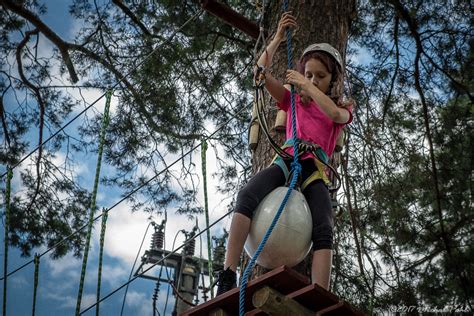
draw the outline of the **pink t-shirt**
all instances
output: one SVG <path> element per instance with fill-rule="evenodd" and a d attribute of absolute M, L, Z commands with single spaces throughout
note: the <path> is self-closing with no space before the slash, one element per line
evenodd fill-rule
<path fill-rule="evenodd" d="M 295 93 L 297 138 L 301 139 L 320 145 L 329 157 L 331 156 L 334 150 L 337 138 L 342 128 L 346 125 L 352 122 L 352 107 L 347 108 L 350 115 L 348 122 L 344 124 L 337 123 L 332 120 L 320 109 L 319 105 L 312 100 L 307 104 L 302 103 L 299 95 Z M 287 112 L 286 133 L 286 140 L 291 139 L 293 136 L 291 119 L 292 121 L 291 104 L 291 92 L 285 89 L 285 94 L 282 102 L 278 103 L 278 107 L 286 112 Z M 284 150 L 290 154 L 293 155 L 293 148 L 291 147 Z M 301 159 L 306 159 L 313 156 L 307 152 Z"/>

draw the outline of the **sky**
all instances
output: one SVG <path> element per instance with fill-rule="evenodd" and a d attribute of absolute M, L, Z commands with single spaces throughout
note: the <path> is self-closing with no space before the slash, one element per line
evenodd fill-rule
<path fill-rule="evenodd" d="M 146 236 L 144 234 L 150 222 L 150 214 L 138 211 L 132 214 L 130 205 L 125 202 L 112 209 L 109 213 L 105 238 L 101 292 L 103 297 L 127 282 L 134 261 L 138 253 L 141 241 L 145 237 L 143 247 L 139 253 L 136 269 L 144 252 L 149 249 L 153 230 L 151 226 Z M 76 258 L 69 254 L 58 260 L 52 260 L 47 254 L 41 258 L 36 308 L 36 315 L 72 315 L 75 309 L 82 263 L 82 258 Z M 30 265 L 7 278 L 7 315 L 32 315 L 34 264 Z M 147 279 L 139 278 L 130 284 L 127 295 L 124 315 L 153 315 L 152 306 L 152 297 L 155 287 L 155 282 Z M 81 22 L 69 19 L 68 8 L 70 1 L 56 0 L 47 0 L 46 3 L 48 11 L 42 18 L 44 22 L 66 40 L 72 40 Z M 97 273 L 99 248 L 100 219 L 94 223 L 81 310 L 96 302 Z M 216 154 L 222 153 L 219 148 L 213 150 L 214 143 L 210 143 L 207 153 L 207 170 L 210 222 L 213 222 L 227 212 L 228 197 L 221 196 L 217 191 L 217 181 L 211 176 L 217 163 Z M 172 244 L 176 233 L 182 229 L 190 232 L 197 222 L 185 216 L 178 216 L 171 207 L 167 210 L 166 243 L 165 249 L 172 250 Z M 82 162 L 75 165 L 75 178 L 87 189 L 92 190 L 97 159 L 94 154 L 75 160 Z M 124 295 L 124 288 L 100 304 L 102 315 L 119 315 Z M 98 207 L 110 207 L 121 199 L 120 192 L 99 184 L 97 203 Z M 168 285 L 162 283 L 158 296 L 157 309 L 160 315 L 171 315 L 175 299 L 170 293 L 167 304 Z M 21 257 L 19 250 L 9 247 L 8 271 L 15 269 L 33 258 Z M 32 162 L 30 158 L 14 171 L 12 183 L 12 195 L 21 194 L 21 182 L 18 171 L 27 169 Z M 81 91 L 87 104 L 92 103 L 101 95 L 101 91 L 90 89 Z M 223 228 L 231 225 L 228 217 L 211 229 L 211 234 L 219 236 L 223 233 Z M 105 105 L 105 97 L 84 115 L 92 117 L 93 113 L 102 112 Z M 201 178 L 201 157 L 199 148 L 193 153 L 192 158 L 197 167 L 196 172 Z M 52 49 L 51 44 L 43 38 L 40 42 L 40 54 L 48 54 Z M 27 137 L 31 137 L 30 150 L 36 146 L 37 134 L 34 130 Z M 74 134 L 80 124 L 80 120 L 67 128 L 67 133 Z M 101 175 L 113 172 L 113 168 L 103 162 Z M 177 234 L 175 249 L 184 242 L 184 234 Z M 205 230 L 205 220 L 203 215 L 197 218 L 200 229 Z M 202 185 L 197 206 L 204 207 Z M 59 153 L 56 159 L 59 164 L 64 160 L 65 153 Z M 118 101 L 113 96 L 111 107 L 111 116 Z M 200 257 L 200 242 L 198 237 L 195 256 Z M 167 164 L 173 162 L 179 156 L 167 156 Z M 157 223 L 161 223 L 163 217 L 156 216 L 152 219 Z M 203 245 L 203 258 L 207 258 L 207 247 Z M 0 233 L 3 246 L 4 228 L 2 224 Z M 33 249 L 32 253 L 41 253 L 47 249 Z M 77 90 L 71 89 L 68 92 L 79 97 Z M 156 275 L 160 267 L 156 267 L 149 272 Z M 95 314 L 95 308 L 84 314 L 91 315 Z M 3 280 L 0 289 L 0 296 L 3 297 Z M 75 116 L 82 108 L 77 110 L 70 117 Z M 180 168 L 178 163 L 174 170 L 178 172 Z M 3 249 L 2 251 L 2 276 L 3 274 Z M 208 130 L 215 130 L 211 125 Z M 205 234 L 202 239 L 205 244 Z M 7 112 L 9 106 L 6 101 Z M 10 105 L 14 106 L 13 99 Z"/>

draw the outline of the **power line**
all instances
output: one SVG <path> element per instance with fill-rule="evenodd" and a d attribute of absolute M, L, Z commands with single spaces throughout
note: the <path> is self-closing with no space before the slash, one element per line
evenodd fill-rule
<path fill-rule="evenodd" d="M 196 149 L 202 145 L 199 143 L 193 147 L 165 168 L 143 183 L 134 189 L 128 194 L 121 199 L 101 214 L 97 216 L 93 219 L 94 222 L 101 217 L 126 200 L 131 197 L 131 196 L 154 180 L 159 176 L 168 170 L 177 163 Z M 40 258 L 48 253 L 81 231 L 89 225 L 87 223 L 81 227 L 39 255 Z M 208 140 L 216 134 L 235 118 L 247 107 L 242 107 L 236 112 L 225 122 L 220 125 L 215 131 L 208 136 L 204 137 L 205 140 Z M 7 277 L 8 277 L 21 270 L 30 264 L 34 262 L 34 259 L 31 260 L 7 274 L 4 277 L 0 278 L 0 281 Z"/>
<path fill-rule="evenodd" d="M 203 10 L 204 9 L 200 9 L 199 11 L 185 22 L 174 32 L 164 41 L 158 45 L 146 56 L 131 70 L 127 73 L 118 79 L 116 83 L 107 90 L 114 90 L 125 78 L 130 76 L 134 72 L 140 68 L 156 51 L 164 45 L 170 42 L 175 36 L 179 32 L 188 24 L 197 17 L 202 14 Z M 12 170 L 19 166 L 23 162 L 52 139 L 61 132 L 68 126 L 81 116 L 94 105 L 106 95 L 105 91 L 101 96 L 83 110 L 54 133 L 25 156 L 19 161 L 9 168 Z M 0 179 L 7 175 L 8 171 L 7 171 L 0 175 Z"/>
<path fill-rule="evenodd" d="M 128 278 L 130 280 L 132 276 L 135 266 L 139 256 L 149 228 L 152 224 L 152 222 L 150 222 L 147 226 L 137 253 Z M 120 315 L 122 316 L 126 300 L 126 298 L 128 291 L 128 285 L 125 291 L 122 304 L 121 311 Z M 97 297 L 98 300 L 101 297 Z"/>
<path fill-rule="evenodd" d="M 143 275 L 157 265 L 161 263 L 179 250 L 186 246 L 197 237 L 204 233 L 234 211 L 232 209 L 215 221 L 205 229 L 201 231 L 197 234 L 193 236 L 186 241 L 180 246 L 165 256 L 160 260 L 150 266 L 139 274 L 135 275 L 132 279 L 123 284 L 102 298 L 98 301 L 88 307 L 84 310 L 79 313 L 82 314 L 88 311 L 95 306 L 111 296 L 135 280 L 139 277 Z"/>

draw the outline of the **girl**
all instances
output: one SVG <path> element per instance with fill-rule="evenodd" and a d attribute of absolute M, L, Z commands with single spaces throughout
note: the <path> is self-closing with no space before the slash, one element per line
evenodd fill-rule
<path fill-rule="evenodd" d="M 305 49 L 300 60 L 298 71 L 288 70 L 286 76 L 286 82 L 295 86 L 300 93 L 295 95 L 297 137 L 304 142 L 320 145 L 323 156 L 332 156 L 338 134 L 344 126 L 352 121 L 351 107 L 342 107 L 342 60 L 340 54 L 330 44 L 322 43 L 311 45 Z M 285 184 L 288 176 L 288 169 L 291 162 L 277 159 L 272 165 L 256 174 L 238 194 L 235 212 L 232 220 L 224 268 L 219 274 L 217 280 L 218 287 L 217 296 L 236 286 L 236 270 L 245 241 L 249 232 L 253 212 L 266 195 L 276 188 Z M 313 223 L 312 242 L 313 240 L 312 282 L 328 290 L 330 277 L 332 258 L 333 224 L 331 202 L 327 185 L 327 179 L 322 164 L 317 164 L 312 153 L 307 152 L 300 156 L 302 171 L 301 178 L 303 184 L 301 188 L 311 210 Z M 286 132 L 287 143 L 291 143 L 292 134 L 291 117 L 291 94 L 288 86 L 282 84 L 267 71 L 265 82 L 265 88 L 281 109 L 288 112 Z M 298 27 L 296 21 L 289 11 L 281 16 L 275 36 L 259 59 L 257 65 L 266 69 L 271 65 L 274 54 L 279 45 L 285 38 L 285 29 Z M 284 150 L 293 156 L 293 149 L 291 145 Z"/>

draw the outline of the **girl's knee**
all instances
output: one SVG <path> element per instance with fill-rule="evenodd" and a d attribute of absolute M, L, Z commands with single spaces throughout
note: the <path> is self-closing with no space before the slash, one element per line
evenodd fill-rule
<path fill-rule="evenodd" d="M 325 249 L 332 249 L 333 245 L 333 227 L 331 223 L 323 223 L 313 227 L 312 236 L 313 245 L 312 249 L 314 250 Z"/>
<path fill-rule="evenodd" d="M 251 219 L 253 217 L 253 213 L 259 203 L 259 200 L 257 196 L 246 186 L 240 190 L 237 196 L 237 199 L 235 208 L 235 212 L 238 213 L 242 214 L 246 216 Z"/>

